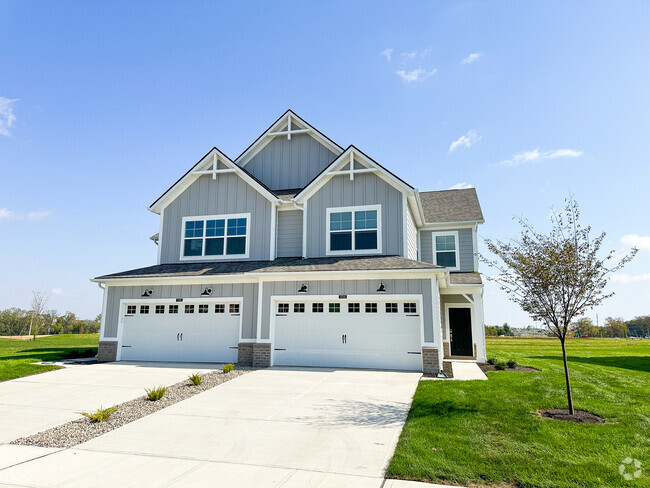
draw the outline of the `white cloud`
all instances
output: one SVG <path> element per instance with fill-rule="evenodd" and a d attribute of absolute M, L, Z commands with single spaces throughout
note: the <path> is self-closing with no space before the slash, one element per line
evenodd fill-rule
<path fill-rule="evenodd" d="M 60 288 L 55 288 L 51 290 L 51 293 L 54 295 L 60 295 L 60 296 L 64 295 L 64 291 Z"/>
<path fill-rule="evenodd" d="M 391 48 L 387 48 L 380 52 L 380 56 L 382 56 L 386 57 L 387 61 L 390 62 L 392 57 L 392 54 L 394 50 Z"/>
<path fill-rule="evenodd" d="M 47 216 L 51 215 L 51 211 L 31 211 L 26 214 L 17 213 L 7 208 L 0 208 L 0 220 L 21 220 L 25 219 L 32 220 L 40 220 L 47 217 Z"/>
<path fill-rule="evenodd" d="M 16 118 L 13 111 L 13 104 L 19 99 L 11 99 L 3 97 L 0 97 L 0 135 L 7 136 L 7 137 L 11 135 L 9 131 L 10 128 L 13 127 Z"/>
<path fill-rule="evenodd" d="M 461 136 L 456 140 L 452 142 L 449 148 L 449 153 L 453 152 L 456 149 L 463 146 L 468 148 L 481 140 L 481 137 L 477 134 L 476 130 L 472 129 L 465 134 Z"/>
<path fill-rule="evenodd" d="M 484 52 L 476 52 L 470 54 L 465 58 L 461 61 L 461 64 L 470 64 L 478 60 L 482 57 L 483 53 Z"/>
<path fill-rule="evenodd" d="M 431 52 L 431 48 L 426 48 L 425 50 L 419 51 L 402 52 L 400 55 L 403 60 L 408 60 L 413 59 L 418 57 L 420 58 L 424 58 L 428 56 Z"/>
<path fill-rule="evenodd" d="M 636 234 L 628 234 L 630 235 L 625 235 L 620 238 L 620 242 L 625 245 L 632 247 L 635 247 L 641 250 L 650 250 L 650 236 L 640 236 Z"/>
<path fill-rule="evenodd" d="M 475 188 L 474 187 L 474 186 L 470 184 L 465 182 L 461 182 L 456 184 L 451 187 L 450 186 L 450 190 Z"/>
<path fill-rule="evenodd" d="M 611 279 L 614 282 L 625 284 L 637 283 L 639 282 L 650 281 L 650 273 L 646 273 L 641 275 L 617 274 L 614 274 Z"/>
<path fill-rule="evenodd" d="M 27 218 L 30 220 L 40 220 L 50 215 L 52 213 L 49 211 L 32 211 L 27 214 Z"/>
<path fill-rule="evenodd" d="M 510 159 L 500 161 L 498 164 L 504 166 L 515 166 L 527 163 L 532 162 L 550 159 L 567 158 L 575 158 L 580 157 L 583 153 L 582 151 L 571 149 L 560 149 L 541 152 L 537 148 L 533 150 L 521 152 L 516 154 Z"/>
<path fill-rule="evenodd" d="M 437 68 L 427 72 L 424 68 L 419 68 L 409 71 L 402 70 L 396 71 L 396 75 L 397 75 L 406 83 L 423 81 L 437 72 Z"/>

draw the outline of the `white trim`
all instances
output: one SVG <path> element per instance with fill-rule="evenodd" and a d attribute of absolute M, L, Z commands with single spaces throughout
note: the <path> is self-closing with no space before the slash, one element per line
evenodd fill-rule
<path fill-rule="evenodd" d="M 271 366 L 274 366 L 274 352 L 275 330 L 276 326 L 275 321 L 276 314 L 274 312 L 277 308 L 277 303 L 285 301 L 318 302 L 334 301 L 343 302 L 369 301 L 378 302 L 388 302 L 392 300 L 400 301 L 405 300 L 417 301 L 420 321 L 420 331 L 421 347 L 441 347 L 437 345 L 424 342 L 424 325 L 423 294 L 388 294 L 384 295 L 372 294 L 361 294 L 357 295 L 350 295 L 349 298 L 342 298 L 338 295 L 270 295 L 269 312 L 270 323 L 269 326 L 269 340 L 261 340 L 262 343 L 267 343 L 271 344 Z"/>
<path fill-rule="evenodd" d="M 403 245 L 403 250 L 402 257 L 409 259 L 408 252 L 408 207 L 407 196 L 404 194 L 402 194 L 402 205 L 403 209 L 402 216 L 403 223 L 402 221 Z"/>
<path fill-rule="evenodd" d="M 302 238 L 302 255 L 303 259 L 307 258 L 308 247 L 307 246 L 307 230 L 308 224 L 307 211 L 308 201 L 305 201 L 303 205 L 303 215 Z"/>
<path fill-rule="evenodd" d="M 218 297 L 214 298 L 210 297 L 183 298 L 182 302 L 177 302 L 176 298 L 159 299 L 149 298 L 145 299 L 139 298 L 134 298 L 120 299 L 119 304 L 118 320 L 117 339 L 117 348 L 116 361 L 121 361 L 121 347 L 123 338 L 124 320 L 127 305 L 145 305 L 168 304 L 193 304 L 208 303 L 212 304 L 217 303 L 238 303 L 240 307 L 239 314 L 239 342 L 247 342 L 251 339 L 243 339 L 242 334 L 243 330 L 242 326 L 243 322 L 243 297 L 239 296 L 237 297 Z"/>
<path fill-rule="evenodd" d="M 438 363 L 439 371 L 443 370 L 444 349 L 442 327 L 442 318 L 441 301 L 439 288 L 439 284 L 437 278 L 432 278 L 431 281 L 432 309 L 432 317 L 434 321 L 433 326 L 434 327 L 433 334 L 433 339 L 434 343 L 433 346 L 438 348 Z"/>
<path fill-rule="evenodd" d="M 459 236 L 458 231 L 454 230 L 452 231 L 446 231 L 432 232 L 432 248 L 433 258 L 434 264 L 438 265 L 437 260 L 436 237 L 450 236 L 450 235 L 454 236 L 455 242 L 455 255 L 456 267 L 445 267 L 450 271 L 456 271 L 460 270 L 460 261 L 459 240 Z M 442 252 L 451 252 L 449 251 L 439 251 Z"/>
<path fill-rule="evenodd" d="M 263 303 L 263 289 L 264 281 L 260 280 L 258 284 L 258 301 L 257 308 L 258 306 L 257 315 L 256 342 L 262 342 L 262 332 L 261 330 L 263 313 L 262 315 Z"/>
<path fill-rule="evenodd" d="M 403 193 L 405 192 L 409 195 L 413 195 L 415 190 L 388 172 L 358 150 L 354 146 L 350 146 L 341 154 L 317 177 L 306 187 L 302 189 L 294 199 L 297 202 L 306 201 L 334 176 L 349 175 L 350 179 L 354 179 L 355 171 L 352 164 L 347 171 L 338 171 L 352 160 L 356 159 L 364 165 L 370 168 L 376 169 L 376 172 L 379 177 Z"/>
<path fill-rule="evenodd" d="M 478 240 L 478 224 L 475 224 L 472 230 L 473 246 L 473 257 L 474 267 L 473 271 L 478 272 L 479 267 L 479 263 Z"/>
<path fill-rule="evenodd" d="M 105 335 L 106 317 L 107 305 L 109 285 L 106 284 L 103 291 L 102 313 L 101 317 L 100 326 L 100 332 L 99 341 L 108 341 L 104 336 Z M 110 338 L 110 340 L 117 340 L 114 338 Z"/>
<path fill-rule="evenodd" d="M 206 260 L 210 261 L 221 260 L 244 259 L 249 258 L 250 245 L 251 223 L 251 213 L 239 213 L 235 214 L 210 215 L 206 216 L 186 216 L 182 218 L 180 254 L 180 260 L 185 261 Z M 209 220 L 225 220 L 224 237 L 224 255 L 218 255 L 184 256 L 184 243 L 186 239 L 195 239 L 185 237 L 185 227 L 187 221 L 198 221 L 200 220 L 204 221 L 202 241 L 202 253 L 205 253 L 205 249 L 206 239 L 211 237 L 206 236 L 206 230 L 205 222 Z M 238 219 L 240 218 L 246 218 L 245 250 L 245 254 L 226 254 L 227 235 L 228 219 Z M 232 237 L 242 237 L 240 236 L 229 236 Z"/>
<path fill-rule="evenodd" d="M 382 254 L 382 220 L 381 205 L 362 205 L 360 206 L 336 207 L 327 207 L 326 212 L 326 256 L 355 255 Z M 371 250 L 365 249 L 357 250 L 355 243 L 355 212 L 360 211 L 367 211 L 372 210 L 377 211 L 377 249 Z M 330 247 L 330 235 L 332 231 L 330 229 L 330 217 L 332 213 L 341 213 L 344 212 L 352 212 L 352 227 L 350 230 L 352 242 L 352 250 L 331 251 Z"/>
<path fill-rule="evenodd" d="M 291 135 L 279 130 L 291 118 L 292 125 L 294 120 L 304 127 L 302 129 L 290 130 L 293 134 L 297 133 L 310 132 L 310 136 L 332 152 L 337 155 L 343 152 L 343 148 L 329 139 L 303 120 L 290 109 L 282 116 L 268 129 L 248 148 L 241 155 L 234 160 L 236 164 L 243 167 L 251 160 L 276 136 L 280 136 L 287 135 L 289 140 Z"/>
<path fill-rule="evenodd" d="M 474 338 L 475 334 L 474 333 L 475 320 L 474 315 L 474 305 L 470 303 L 454 303 L 447 302 L 445 305 L 445 329 L 447 340 L 450 346 L 449 351 L 450 356 L 453 356 L 451 349 L 450 325 L 449 316 L 449 308 L 470 308 L 470 315 L 472 323 L 470 327 L 472 348 L 472 354 L 469 356 L 473 356 L 475 343 Z"/>
<path fill-rule="evenodd" d="M 277 250 L 277 207 L 273 206 L 271 209 L 270 235 L 270 248 L 269 257 L 271 261 L 276 258 Z"/>
<path fill-rule="evenodd" d="M 159 227 L 158 249 L 157 250 L 157 264 L 161 264 L 162 262 L 163 229 L 164 221 L 164 207 L 161 211 L 159 218 L 160 218 Z"/>

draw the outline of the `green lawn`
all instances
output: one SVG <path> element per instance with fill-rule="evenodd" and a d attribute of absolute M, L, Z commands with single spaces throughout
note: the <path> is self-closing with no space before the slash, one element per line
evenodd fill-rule
<path fill-rule="evenodd" d="M 510 371 L 488 371 L 489 381 L 421 381 L 415 394 L 413 404 L 388 471 L 388 477 L 471 485 L 491 485 L 525 487 L 650 487 L 650 340 L 612 340 L 604 339 L 570 340 L 567 345 L 575 406 L 607 418 L 606 424 L 577 424 L 540 418 L 535 412 L 539 409 L 566 408 L 565 387 L 561 351 L 558 339 L 512 339 L 488 339 L 488 357 L 494 355 L 502 359 L 514 358 L 521 364 L 539 368 L 540 373 L 522 373 Z M 643 462 L 644 474 L 632 481 L 625 481 L 618 471 L 621 461 L 627 457 L 635 458 Z"/>
<path fill-rule="evenodd" d="M 62 359 L 70 355 L 74 350 L 85 351 L 89 348 L 93 348 L 96 354 L 98 343 L 98 334 L 64 334 L 54 336 L 39 338 L 35 341 L 0 338 L 0 381 L 7 380 L 57 369 L 61 367 L 53 365 L 39 366 L 30 363 L 41 361 L 50 361 Z"/>

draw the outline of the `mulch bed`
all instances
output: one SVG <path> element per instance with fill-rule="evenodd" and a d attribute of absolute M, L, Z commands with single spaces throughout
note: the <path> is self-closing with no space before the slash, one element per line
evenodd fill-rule
<path fill-rule="evenodd" d="M 538 414 L 543 417 L 556 420 L 569 421 L 576 423 L 604 423 L 605 419 L 599 416 L 586 411 L 578 410 L 574 410 L 574 415 L 571 416 L 568 409 L 551 409 L 547 410 L 538 410 Z"/>
<path fill-rule="evenodd" d="M 510 368 L 506 367 L 506 369 L 501 371 L 529 372 L 540 372 L 540 370 L 532 367 L 518 365 L 514 368 Z M 478 363 L 478 365 L 483 372 L 492 371 L 500 371 L 496 370 L 495 366 L 487 363 Z"/>
<path fill-rule="evenodd" d="M 149 401 L 146 395 L 118 405 L 118 409 L 107 420 L 100 422 L 93 422 L 84 416 L 80 418 L 30 436 L 13 440 L 11 444 L 56 448 L 69 448 L 104 434 L 167 407 L 254 370 L 250 368 L 237 368 L 230 372 L 215 371 L 201 375 L 202 385 L 194 386 L 188 379 L 167 387 L 165 394 L 159 401 Z"/>

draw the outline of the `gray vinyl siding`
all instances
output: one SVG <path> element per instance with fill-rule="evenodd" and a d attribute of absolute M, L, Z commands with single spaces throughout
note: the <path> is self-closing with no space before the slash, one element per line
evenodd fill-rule
<path fill-rule="evenodd" d="M 336 158 L 336 155 L 308 134 L 294 134 L 290 141 L 284 136 L 276 136 L 257 154 L 245 165 L 245 169 L 271 189 L 280 189 L 303 188 L 317 175 Z"/>
<path fill-rule="evenodd" d="M 437 230 L 434 232 L 454 231 L 458 231 L 459 247 L 459 255 L 460 267 L 459 271 L 464 272 L 470 272 L 474 271 L 474 255 L 472 229 L 447 229 L 443 230 Z M 435 264 L 433 246 L 432 231 L 420 231 L 421 261 L 427 262 Z"/>
<path fill-rule="evenodd" d="M 140 297 L 145 287 L 140 286 L 108 286 L 105 292 L 107 296 L 106 313 L 103 338 L 117 338 L 118 323 L 120 316 L 120 299 L 131 299 L 139 301 L 149 301 L 154 304 L 156 299 L 175 298 L 199 298 L 202 291 L 207 287 L 213 288 L 211 298 L 224 297 L 243 297 L 242 316 L 242 339 L 255 339 L 257 332 L 256 325 L 257 321 L 258 283 L 230 284 L 213 284 L 207 283 L 199 285 L 155 285 L 146 287 L 154 290 L 150 299 Z"/>
<path fill-rule="evenodd" d="M 272 204 L 260 193 L 237 175 L 231 173 L 223 175 L 219 175 L 215 181 L 210 175 L 203 175 L 189 187 L 177 198 L 164 209 L 162 234 L 160 239 L 161 251 L 161 264 L 181 262 L 180 256 L 182 236 L 182 218 L 186 216 L 199 216 L 244 213 L 251 213 L 249 236 L 249 260 L 266 260 L 270 258 L 270 233 Z M 182 262 L 192 262 L 192 260 L 182 260 Z"/>
<path fill-rule="evenodd" d="M 301 210 L 293 210 L 289 211 L 280 211 L 277 215 L 277 257 L 298 257 L 302 256 L 303 213 Z"/>
<path fill-rule="evenodd" d="M 313 195 L 307 200 L 307 257 L 321 257 L 326 256 L 327 223 L 326 208 L 341 207 L 381 204 L 382 236 L 382 255 L 403 255 L 403 213 L 402 209 L 403 201 L 402 193 L 374 174 L 363 173 L 355 175 L 352 181 L 345 175 L 333 177 Z"/>
<path fill-rule="evenodd" d="M 392 294 L 422 294 L 422 309 L 424 325 L 425 342 L 433 342 L 434 332 L 434 320 L 432 316 L 432 288 L 430 279 L 384 279 L 378 278 L 371 280 L 344 280 L 322 281 L 288 281 L 266 282 L 262 283 L 262 310 L 261 339 L 269 340 L 270 330 L 271 296 L 296 295 L 297 291 L 304 282 L 308 287 L 308 293 L 303 299 L 308 300 L 318 299 L 318 295 L 333 295 L 348 294 L 351 299 L 353 295 L 374 295 L 380 281 L 384 283 L 387 290 L 386 294 L 377 294 L 378 299 L 385 299 Z"/>
<path fill-rule="evenodd" d="M 407 204 L 407 259 L 418 260 L 417 239 L 417 229 L 412 213 L 410 209 Z"/>

